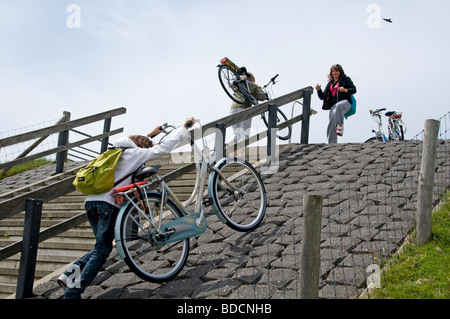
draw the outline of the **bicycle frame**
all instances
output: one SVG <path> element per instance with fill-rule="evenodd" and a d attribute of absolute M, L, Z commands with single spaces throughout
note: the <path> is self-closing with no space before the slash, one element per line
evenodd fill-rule
<path fill-rule="evenodd" d="M 386 136 L 383 130 L 382 125 L 382 118 L 381 113 L 387 109 L 383 108 L 375 110 L 374 111 L 370 110 L 371 115 L 377 123 L 378 127 L 378 131 L 372 130 L 376 135 L 376 139 L 380 139 L 384 142 L 391 140 L 403 140 L 404 138 L 403 133 L 404 135 L 403 128 L 404 124 L 402 120 L 402 113 L 397 112 L 393 111 L 387 112 L 385 114 L 388 118 L 388 136 Z"/>
<path fill-rule="evenodd" d="M 213 167 L 215 152 L 206 147 L 203 140 L 203 149 L 200 149 L 191 139 L 191 146 L 194 153 L 194 159 L 202 158 L 201 165 L 196 160 L 196 184 L 190 198 L 183 204 L 172 191 L 163 178 L 155 173 L 155 179 L 142 185 L 130 185 L 129 189 L 113 195 L 117 198 L 122 198 L 121 202 L 124 203 L 119 212 L 117 220 L 120 220 L 127 209 L 129 205 L 133 205 L 139 213 L 139 216 L 149 222 L 156 229 L 158 234 L 163 238 L 165 234 L 162 230 L 163 226 L 167 229 L 169 228 L 176 229 L 171 233 L 166 233 L 170 235 L 170 240 L 161 240 L 155 239 L 155 242 L 162 244 L 177 241 L 203 233 L 206 229 L 207 224 L 205 216 L 204 205 L 205 182 L 208 172 L 210 172 L 208 185 L 212 184 L 212 180 L 217 173 L 223 182 L 221 186 L 229 188 L 242 194 L 240 190 L 232 185 L 217 167 L 220 164 L 226 159 L 224 158 Z M 169 198 L 174 201 L 184 216 L 164 225 L 161 225 L 162 218 L 158 218 L 158 212 L 151 211 L 148 199 L 147 192 L 156 188 L 161 195 L 161 206 Z M 193 214 L 189 214 L 186 209 L 193 201 L 196 198 L 196 203 Z M 120 257 L 124 258 L 123 246 L 119 244 L 117 247 Z M 221 221 L 225 223 L 214 203 L 213 210 Z M 120 241 L 120 230 L 116 228 L 115 233 L 116 241 Z M 134 202 L 133 198 L 138 198 L 139 204 Z M 135 220 L 137 226 L 140 227 L 140 223 Z M 208 186 L 208 193 L 211 194 L 211 190 Z M 196 227 L 193 226 L 195 220 Z M 162 208 L 160 212 L 162 215 Z"/>
<path fill-rule="evenodd" d="M 382 118 L 380 112 L 381 112 L 387 109 L 379 109 L 374 111 L 370 110 L 371 117 L 374 118 L 374 119 L 378 126 L 378 131 L 371 130 L 376 134 L 376 137 L 382 139 L 383 142 L 385 142 L 389 139 L 387 139 L 382 127 Z"/>
<path fill-rule="evenodd" d="M 389 112 L 385 114 L 388 115 L 388 123 L 389 139 L 396 140 L 403 140 L 404 138 L 404 133 L 403 129 L 404 127 L 406 132 L 402 118 L 402 113 L 393 111 L 394 112 Z"/>

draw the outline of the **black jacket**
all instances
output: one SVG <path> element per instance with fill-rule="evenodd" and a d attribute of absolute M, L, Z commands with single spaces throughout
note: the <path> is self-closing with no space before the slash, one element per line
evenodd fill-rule
<path fill-rule="evenodd" d="M 325 91 L 319 90 L 318 93 L 319 98 L 324 101 L 322 108 L 324 110 L 330 110 L 333 105 L 340 101 L 347 100 L 351 105 L 351 95 L 356 94 L 357 90 L 350 77 L 344 75 L 339 81 L 339 87 L 345 87 L 349 92 L 339 92 L 333 97 L 330 88 L 334 81 L 329 81 L 325 89 Z"/>

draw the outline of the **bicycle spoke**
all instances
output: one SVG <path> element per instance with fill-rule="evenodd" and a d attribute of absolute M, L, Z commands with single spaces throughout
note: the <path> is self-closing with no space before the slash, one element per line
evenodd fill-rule
<path fill-rule="evenodd" d="M 265 191 L 262 183 L 256 171 L 252 171 L 250 164 L 242 162 L 225 163 L 220 169 L 222 174 L 229 181 L 226 183 L 218 177 L 212 181 L 215 182 L 213 198 L 224 218 L 229 221 L 228 225 L 233 228 L 240 231 L 245 231 L 250 230 L 258 226 L 262 219 L 265 213 Z M 228 185 L 224 187 L 228 183 L 232 183 L 233 189 Z"/>
<path fill-rule="evenodd" d="M 133 271 L 142 278 L 149 281 L 158 282 L 169 280 L 177 275 L 183 267 L 189 251 L 189 240 L 187 239 L 178 242 L 167 244 L 157 244 L 154 240 L 154 236 L 158 236 L 162 231 L 156 225 L 164 225 L 182 216 L 181 211 L 169 200 L 161 206 L 161 194 L 149 193 L 148 207 L 149 209 L 147 214 L 131 205 L 125 213 L 121 223 L 121 229 L 122 239 L 120 243 L 124 250 L 126 256 L 125 261 Z"/>

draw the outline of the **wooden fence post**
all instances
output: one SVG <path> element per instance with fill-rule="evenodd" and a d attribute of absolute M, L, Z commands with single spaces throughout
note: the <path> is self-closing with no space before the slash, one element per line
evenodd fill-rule
<path fill-rule="evenodd" d="M 24 227 L 23 238 L 20 261 L 16 294 L 16 299 L 22 299 L 32 297 L 33 284 L 34 282 L 37 256 L 39 239 L 39 233 L 41 221 L 42 209 L 43 201 L 34 199 L 26 199 L 26 207 Z"/>
<path fill-rule="evenodd" d="M 100 153 L 106 152 L 108 148 L 109 138 L 110 137 L 104 137 L 101 142 L 101 146 Z M 103 133 L 110 132 L 111 126 L 111 122 L 112 118 L 110 117 L 111 118 L 107 118 L 104 120 L 104 124 Z"/>
<path fill-rule="evenodd" d="M 58 152 L 56 156 L 56 169 L 55 174 L 63 173 L 64 169 L 64 163 L 67 158 L 67 151 L 61 151 L 63 152 Z M 58 146 L 66 145 L 68 144 L 69 136 L 69 130 L 65 130 L 60 132 L 58 138 Z M 62 121 L 63 123 L 71 121 L 70 120 L 71 114 L 70 112 L 64 111 L 64 115 L 65 119 Z"/>
<path fill-rule="evenodd" d="M 277 122 L 277 114 L 278 106 L 274 104 L 269 104 L 268 109 L 268 125 L 267 130 L 268 128 L 267 137 L 267 162 L 273 163 L 276 159 L 276 141 L 277 135 L 276 137 L 277 129 L 276 130 Z"/>
<path fill-rule="evenodd" d="M 436 120 L 426 120 L 425 122 L 423 148 L 418 184 L 417 214 L 416 239 L 418 245 L 424 245 L 431 237 L 431 226 L 432 204 L 435 169 L 437 140 L 440 124 L 440 122 Z"/>
<path fill-rule="evenodd" d="M 305 90 L 303 94 L 303 104 L 302 115 L 301 134 L 300 143 L 302 144 L 306 144 L 306 146 L 309 142 L 309 129 L 310 125 L 311 103 L 311 99 L 312 91 L 306 90 Z"/>
<path fill-rule="evenodd" d="M 322 213 L 323 197 L 318 195 L 304 195 L 303 199 L 304 219 L 303 231 L 300 260 L 299 281 L 299 297 L 302 299 L 317 299 L 318 295 L 320 270 L 320 245 L 321 233 Z"/>
<path fill-rule="evenodd" d="M 217 123 L 216 125 L 215 144 L 216 162 L 222 158 L 224 157 L 225 138 L 226 130 L 226 125 L 222 123 Z"/>

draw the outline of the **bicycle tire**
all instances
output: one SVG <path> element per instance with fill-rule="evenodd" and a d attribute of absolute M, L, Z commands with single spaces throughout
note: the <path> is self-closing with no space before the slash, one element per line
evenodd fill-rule
<path fill-rule="evenodd" d="M 401 125 L 396 122 L 394 126 L 394 140 L 404 141 L 404 134 L 402 125 Z"/>
<path fill-rule="evenodd" d="M 126 209 L 120 221 L 120 232 L 121 244 L 125 256 L 124 259 L 129 268 L 138 276 L 144 280 L 157 283 L 171 280 L 178 275 L 185 265 L 189 252 L 189 238 L 183 240 L 177 243 L 171 243 L 164 245 L 157 245 L 154 241 L 152 235 L 155 229 L 151 224 L 143 215 L 143 211 L 137 209 L 134 205 L 130 204 Z M 171 200 L 168 198 L 163 207 L 162 225 L 168 222 L 183 216 L 183 214 L 179 207 Z M 148 204 L 155 211 L 160 207 L 161 201 L 161 194 L 152 192 L 147 192 Z M 131 200 L 138 206 L 140 205 L 139 201 L 136 197 Z M 152 216 L 155 221 L 157 216 Z M 136 222 L 139 218 L 140 222 Z"/>
<path fill-rule="evenodd" d="M 235 81 L 236 77 L 239 77 L 237 73 L 230 67 L 226 65 L 220 65 L 218 72 L 219 81 L 222 87 L 228 96 L 235 102 L 239 104 L 244 104 L 247 98 L 239 91 L 238 85 Z"/>
<path fill-rule="evenodd" d="M 378 137 L 373 137 L 369 138 L 369 139 L 364 142 L 366 143 L 371 142 L 382 141 L 382 139 Z"/>
<path fill-rule="evenodd" d="M 400 133 L 400 140 L 403 141 L 405 140 L 404 135 L 403 125 L 399 125 Z"/>
<path fill-rule="evenodd" d="M 277 137 L 281 140 L 287 140 L 291 137 L 292 133 L 292 126 L 289 126 L 277 132 Z M 277 125 L 284 122 L 288 121 L 287 117 L 278 107 L 277 112 Z M 268 113 L 264 113 L 262 117 L 265 125 L 268 129 Z M 281 123 L 280 118 L 279 114 L 284 121 L 282 122 Z M 267 114 L 267 119 L 266 117 Z"/>
<path fill-rule="evenodd" d="M 229 186 L 225 184 L 219 174 L 213 172 L 212 181 L 212 199 L 220 218 L 228 226 L 237 231 L 245 232 L 253 230 L 259 226 L 265 216 L 267 204 L 267 198 L 265 188 L 261 178 L 252 165 L 245 161 L 236 158 L 224 160 L 216 166 L 226 177 L 234 177 L 229 180 L 236 188 L 244 191 L 244 195 L 231 191 Z"/>

